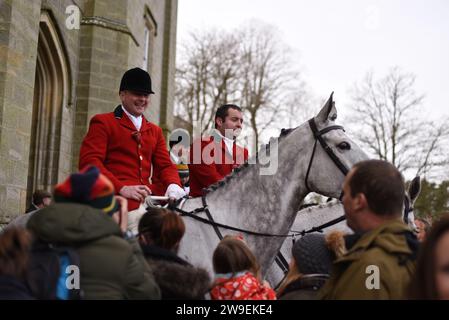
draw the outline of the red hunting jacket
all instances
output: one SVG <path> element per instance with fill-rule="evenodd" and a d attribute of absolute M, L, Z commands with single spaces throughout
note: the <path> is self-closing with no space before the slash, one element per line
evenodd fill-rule
<path fill-rule="evenodd" d="M 228 152 L 224 141 L 213 137 L 206 137 L 195 141 L 191 146 L 190 153 L 189 176 L 190 174 L 190 196 L 195 197 L 203 195 L 203 188 L 206 188 L 222 179 L 233 171 L 234 168 L 239 166 L 248 160 L 248 150 L 233 143 L 233 158 Z"/>
<path fill-rule="evenodd" d="M 79 169 L 83 168 L 87 165 L 93 165 L 98 167 L 102 173 L 112 181 L 117 195 L 123 186 L 146 185 L 151 189 L 154 195 L 163 195 L 169 184 L 176 184 L 181 185 L 176 166 L 171 162 L 161 128 L 143 118 L 141 128 L 138 132 L 133 123 L 123 111 L 120 105 L 113 112 L 95 115 L 91 120 L 88 132 L 83 141 L 80 152 Z M 139 208 L 139 202 L 128 198 L 128 210 L 133 210 Z M 152 168 L 159 178 L 160 184 L 156 185 L 150 183 L 151 172 Z"/>

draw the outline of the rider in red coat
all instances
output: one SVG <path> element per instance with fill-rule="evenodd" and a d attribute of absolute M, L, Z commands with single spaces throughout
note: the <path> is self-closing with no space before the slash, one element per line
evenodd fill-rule
<path fill-rule="evenodd" d="M 173 198 L 179 198 L 185 195 L 181 185 L 176 166 L 171 162 L 161 128 L 145 119 L 143 113 L 148 106 L 150 94 L 154 93 L 151 89 L 151 79 L 147 72 L 135 67 L 124 74 L 120 87 L 120 96 L 122 103 L 113 112 L 95 115 L 90 122 L 89 130 L 83 141 L 80 152 L 79 168 L 81 169 L 88 165 L 97 166 L 101 172 L 111 180 L 117 193 L 128 198 L 128 207 L 130 211 L 137 209 L 139 205 L 149 194 L 158 195 L 167 195 Z M 151 183 L 151 177 L 156 172 L 161 184 L 155 185 Z"/>
<path fill-rule="evenodd" d="M 242 128 L 243 120 L 242 109 L 236 105 L 226 104 L 217 109 L 215 117 L 215 132 L 214 136 L 209 137 L 196 140 L 191 146 L 189 170 L 190 176 L 190 196 L 195 197 L 203 195 L 203 189 L 206 188 L 220 180 L 232 172 L 234 168 L 243 164 L 248 158 L 248 150 L 235 144 L 235 140 Z"/>

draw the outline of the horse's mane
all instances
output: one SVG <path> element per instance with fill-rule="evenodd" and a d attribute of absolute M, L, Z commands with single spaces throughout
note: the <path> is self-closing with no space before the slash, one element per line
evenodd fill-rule
<path fill-rule="evenodd" d="M 246 171 L 249 166 L 248 159 L 243 165 L 238 167 L 234 169 L 232 173 L 228 175 L 221 180 L 211 185 L 207 188 L 203 189 L 205 190 L 205 194 L 207 194 L 220 188 L 224 186 L 229 183 L 229 181 L 233 179 L 238 173 Z M 296 129 L 297 128 L 290 128 L 286 129 L 282 128 L 280 134 L 277 139 L 280 141 L 290 134 L 292 131 Z M 269 143 L 262 145 L 260 149 L 257 152 L 255 156 L 257 160 L 258 159 L 260 150 L 265 149 L 268 151 L 270 150 L 270 141 Z"/>

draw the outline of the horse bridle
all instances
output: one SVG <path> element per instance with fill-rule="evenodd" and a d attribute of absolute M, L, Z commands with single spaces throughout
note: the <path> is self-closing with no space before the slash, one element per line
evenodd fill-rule
<path fill-rule="evenodd" d="M 309 192 L 311 189 L 308 183 L 308 178 L 310 173 L 314 158 L 316 150 L 317 142 L 319 142 L 323 149 L 341 172 L 342 172 L 345 177 L 349 171 L 347 167 L 345 166 L 325 140 L 324 141 L 323 135 L 333 130 L 341 130 L 345 131 L 342 126 L 338 125 L 329 126 L 321 130 L 318 130 L 314 117 L 308 121 L 308 122 L 313 134 L 315 140 L 314 145 L 306 173 L 305 181 L 305 185 Z M 343 190 L 340 196 L 341 201 L 343 194 Z"/>
<path fill-rule="evenodd" d="M 408 196 L 406 196 L 404 202 L 404 206 L 403 219 L 404 223 L 408 224 L 409 222 L 409 216 L 411 211 L 412 213 L 414 209 Z"/>
<path fill-rule="evenodd" d="M 336 166 L 337 166 L 345 177 L 349 171 L 348 169 L 341 161 L 333 151 L 332 149 L 323 138 L 323 135 L 330 131 L 335 130 L 341 130 L 345 131 L 343 127 L 338 125 L 329 126 L 319 131 L 313 118 L 308 121 L 308 122 L 311 129 L 313 133 L 315 140 L 314 146 L 308 166 L 305 179 L 305 184 L 308 191 L 312 191 L 311 190 L 308 183 L 308 179 L 312 165 L 316 149 L 317 142 L 319 141 L 321 146 L 326 152 L 332 160 Z M 404 207 L 403 220 L 407 225 L 409 220 L 409 215 L 413 210 L 413 206 L 412 206 L 408 197 L 404 197 Z M 343 195 L 343 190 L 339 199 L 341 202 Z"/>

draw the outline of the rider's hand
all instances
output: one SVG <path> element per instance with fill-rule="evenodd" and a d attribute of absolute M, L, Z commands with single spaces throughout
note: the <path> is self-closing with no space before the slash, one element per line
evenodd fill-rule
<path fill-rule="evenodd" d="M 170 184 L 167 189 L 165 195 L 166 197 L 167 195 L 170 199 L 174 199 L 177 200 L 187 195 L 186 194 L 186 193 L 179 185 L 175 184 Z"/>
<path fill-rule="evenodd" d="M 147 196 L 151 194 L 151 189 L 144 185 L 136 185 L 134 186 L 124 186 L 119 192 L 120 195 L 124 197 L 129 199 L 133 199 L 138 201 L 143 202 Z"/>

